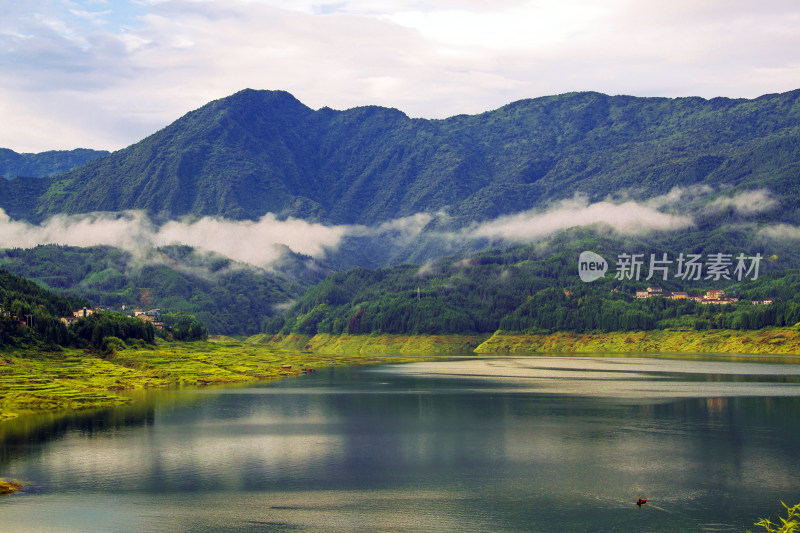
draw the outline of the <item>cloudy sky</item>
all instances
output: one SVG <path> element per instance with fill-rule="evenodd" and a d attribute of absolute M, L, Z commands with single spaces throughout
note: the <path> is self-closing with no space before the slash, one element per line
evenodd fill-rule
<path fill-rule="evenodd" d="M 344 0 L 327 3 L 323 0 L 0 0 L 0 146 L 24 152 L 87 147 L 112 150 L 127 146 L 207 102 L 246 88 L 287 90 L 314 109 L 324 106 L 340 109 L 369 104 L 397 107 L 413 117 L 435 118 L 486 111 L 518 99 L 581 90 L 648 96 L 750 97 L 800 88 L 800 3 L 793 0 L 495 0 Z"/>

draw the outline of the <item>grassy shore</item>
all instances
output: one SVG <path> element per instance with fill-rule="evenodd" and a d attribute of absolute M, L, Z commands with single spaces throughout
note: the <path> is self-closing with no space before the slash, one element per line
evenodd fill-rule
<path fill-rule="evenodd" d="M 377 335 L 255 336 L 244 342 L 224 337 L 193 343 L 161 342 L 153 347 L 122 350 L 109 356 L 100 356 L 77 350 L 65 350 L 51 353 L 16 351 L 0 354 L 0 421 L 26 413 L 105 407 L 124 404 L 132 400 L 120 391 L 173 386 L 198 386 L 275 379 L 300 373 L 304 365 L 316 367 L 404 361 L 410 355 L 517 353 L 717 353 L 744 354 L 800 354 L 800 330 L 775 328 L 755 331 L 673 331 L 623 332 L 588 334 L 559 333 L 540 335 L 526 335 L 498 332 L 490 337 L 471 335 Z"/>
<path fill-rule="evenodd" d="M 786 328 L 772 328 L 760 330 L 748 331 L 731 330 L 685 331 L 661 330 L 633 332 L 619 332 L 588 334 L 560 333 L 537 335 L 527 335 L 497 332 L 475 349 L 476 353 L 624 353 L 632 352 L 649 353 L 709 353 L 732 354 L 800 354 L 800 330 Z"/>
<path fill-rule="evenodd" d="M 0 354 L 0 420 L 13 418 L 21 414 L 51 411 L 107 407 L 131 402 L 130 398 L 119 391 L 172 386 L 197 386 L 270 380 L 300 374 L 305 366 L 316 368 L 341 365 L 369 364 L 388 361 L 385 356 L 354 355 L 290 351 L 261 344 L 247 343 L 224 337 L 217 337 L 207 341 L 190 343 L 162 342 L 153 347 L 122 350 L 106 357 L 75 350 L 47 353 L 16 350 Z M 400 356 L 390 359 L 394 362 L 405 360 Z"/>
<path fill-rule="evenodd" d="M 321 354 L 424 354 L 428 355 L 470 353 L 490 336 L 486 335 L 459 335 L 455 334 L 443 335 L 340 335 L 318 334 L 313 336 L 292 334 L 287 336 L 257 335 L 248 339 L 248 343 L 271 346 L 279 349 L 296 350 L 305 350 Z"/>
<path fill-rule="evenodd" d="M 696 331 L 665 330 L 579 334 L 566 332 L 534 335 L 498 332 L 490 336 L 466 335 L 335 335 L 319 334 L 314 336 L 300 335 L 276 336 L 261 335 L 249 338 L 247 342 L 284 349 L 307 350 L 317 353 L 338 354 L 368 353 L 399 354 L 450 354 L 477 353 L 481 354 L 502 353 L 716 353 L 743 354 L 800 354 L 800 331 L 792 328 L 770 328 L 756 331 L 722 330 Z"/>

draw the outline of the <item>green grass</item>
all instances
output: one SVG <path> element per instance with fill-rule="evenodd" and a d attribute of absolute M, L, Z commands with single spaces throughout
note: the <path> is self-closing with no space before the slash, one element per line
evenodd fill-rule
<path fill-rule="evenodd" d="M 532 335 L 498 332 L 474 350 L 478 353 L 524 353 L 541 352 L 622 353 L 631 352 L 654 353 L 716 353 L 739 354 L 772 354 L 779 355 L 800 354 L 800 331 L 793 328 L 767 328 L 753 331 L 727 330 L 688 331 L 684 330 L 659 330 L 632 332 L 589 333 L 581 334 L 565 332 L 549 334 Z"/>
<path fill-rule="evenodd" d="M 125 404 L 133 400 L 119 391 L 174 386 L 197 386 L 240 383 L 276 379 L 300 374 L 303 368 L 377 363 L 388 361 L 384 356 L 322 354 L 282 350 L 263 345 L 246 343 L 225 337 L 215 337 L 207 341 L 187 343 L 160 342 L 154 347 L 122 350 L 112 355 L 103 357 L 78 350 L 65 350 L 55 353 L 20 351 L 4 354 L 0 360 L 0 421 L 29 413 L 107 407 Z M 404 360 L 398 356 L 391 361 Z"/>
<path fill-rule="evenodd" d="M 270 335 L 262 334 L 248 338 L 247 343 L 263 345 L 284 349 L 306 350 L 321 354 L 423 354 L 428 355 L 450 353 L 469 353 L 489 337 L 487 335 L 446 334 L 438 335 L 406 335 L 384 334 L 344 335 L 317 334 L 313 336 L 296 334 L 284 335 Z"/>

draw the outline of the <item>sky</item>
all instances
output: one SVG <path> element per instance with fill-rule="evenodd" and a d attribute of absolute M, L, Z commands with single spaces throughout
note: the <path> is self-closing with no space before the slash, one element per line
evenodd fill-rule
<path fill-rule="evenodd" d="M 0 146 L 24 153 L 80 147 L 115 150 L 134 143 L 206 103 L 246 88 L 287 90 L 311 108 L 345 109 L 366 104 L 399 108 L 411 117 L 436 118 L 488 111 L 519 99 L 586 90 L 641 96 L 753 97 L 800 88 L 800 3 L 795 0 L 492 0 L 362 0 L 326 2 L 322 0 L 0 0 Z"/>

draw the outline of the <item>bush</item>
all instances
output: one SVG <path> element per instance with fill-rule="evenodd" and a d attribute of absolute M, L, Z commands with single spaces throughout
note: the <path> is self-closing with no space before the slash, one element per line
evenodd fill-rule
<path fill-rule="evenodd" d="M 753 525 L 759 526 L 769 533 L 789 533 L 797 531 L 800 531 L 800 504 L 797 504 L 791 507 L 782 502 L 780 503 L 787 509 L 787 518 L 779 518 L 781 524 L 776 524 L 765 518 L 761 519 Z"/>

